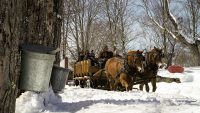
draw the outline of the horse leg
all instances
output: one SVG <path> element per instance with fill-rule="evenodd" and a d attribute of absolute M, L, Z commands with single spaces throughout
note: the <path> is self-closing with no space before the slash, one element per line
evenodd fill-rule
<path fill-rule="evenodd" d="M 127 75 L 123 73 L 121 73 L 120 76 L 119 81 L 124 88 L 125 86 L 126 91 L 129 91 L 130 89 L 130 87 L 128 81 L 129 78 L 127 78 Z"/>
<path fill-rule="evenodd" d="M 110 90 L 114 90 L 114 82 L 115 82 L 111 76 L 112 75 L 108 76 L 108 80 L 110 85 Z"/>
<path fill-rule="evenodd" d="M 128 84 L 128 90 L 132 90 L 133 88 L 134 83 L 133 85 L 135 78 L 131 78 L 131 80 Z"/>
<path fill-rule="evenodd" d="M 129 87 L 127 83 L 125 85 L 126 91 L 129 91 Z"/>
<path fill-rule="evenodd" d="M 143 84 L 142 82 L 139 86 L 139 88 L 142 92 L 143 90 L 144 82 Z"/>
<path fill-rule="evenodd" d="M 119 83 L 119 80 L 115 80 L 114 85 L 114 90 L 116 90 Z"/>
<path fill-rule="evenodd" d="M 133 84 L 129 84 L 128 87 L 128 91 L 133 89 Z"/>
<path fill-rule="evenodd" d="M 147 92 L 149 92 L 149 86 L 147 81 L 145 84 L 146 93 Z"/>
<path fill-rule="evenodd" d="M 126 91 L 129 91 L 129 86 L 127 82 L 122 80 L 120 80 L 121 85 L 124 87 L 125 87 Z"/>
<path fill-rule="evenodd" d="M 124 88 L 125 86 L 126 91 L 129 91 L 129 86 L 127 82 L 126 81 L 122 81 L 121 79 L 121 83 Z"/>
<path fill-rule="evenodd" d="M 110 82 L 110 88 L 113 92 L 115 90 L 114 85 L 114 81 L 112 80 L 108 81 Z"/>
<path fill-rule="evenodd" d="M 105 82 L 107 82 L 105 84 L 105 88 L 108 89 L 109 89 L 110 86 L 108 85 L 110 85 L 108 77 Z"/>
<path fill-rule="evenodd" d="M 155 92 L 157 87 L 156 86 L 156 77 L 155 77 L 151 79 L 151 83 L 153 88 L 152 91 L 153 92 Z"/>

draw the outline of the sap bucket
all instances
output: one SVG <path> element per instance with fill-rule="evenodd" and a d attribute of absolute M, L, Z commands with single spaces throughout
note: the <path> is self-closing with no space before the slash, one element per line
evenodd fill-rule
<path fill-rule="evenodd" d="M 68 79 L 69 71 L 71 70 L 64 68 L 54 65 L 53 68 L 51 76 L 51 83 L 53 91 L 56 92 L 62 91 L 62 88 L 63 90 L 65 86 Z"/>
<path fill-rule="evenodd" d="M 24 44 L 20 46 L 22 51 L 21 54 L 21 72 L 19 88 L 23 90 L 27 90 L 31 91 L 42 92 L 48 91 L 51 74 L 54 60 L 55 60 L 55 48 L 48 47 L 40 45 L 32 45 Z"/>

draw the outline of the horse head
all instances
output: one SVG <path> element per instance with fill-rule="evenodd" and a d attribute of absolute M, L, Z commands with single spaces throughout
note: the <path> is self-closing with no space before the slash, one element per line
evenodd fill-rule
<path fill-rule="evenodd" d="M 131 69 L 136 69 L 137 71 L 141 73 L 144 72 L 144 65 L 143 64 L 144 58 L 143 54 L 142 56 L 143 51 L 136 50 L 138 51 L 129 51 L 127 55 L 128 55 L 127 58 L 128 56 L 127 60 L 128 58 L 128 63 L 129 67 L 133 68 Z"/>
<path fill-rule="evenodd" d="M 159 67 L 157 68 L 161 68 L 165 65 L 162 63 L 162 57 L 163 59 L 164 55 L 162 51 L 163 50 L 155 47 L 153 48 L 155 49 L 150 50 L 152 51 L 147 52 L 146 57 L 147 58 L 145 58 L 147 63 L 154 64 L 155 64 Z"/>

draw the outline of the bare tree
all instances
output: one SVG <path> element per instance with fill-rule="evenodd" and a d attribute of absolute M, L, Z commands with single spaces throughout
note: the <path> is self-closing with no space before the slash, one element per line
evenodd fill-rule
<path fill-rule="evenodd" d="M 109 25 L 109 31 L 108 31 L 109 33 L 108 38 L 109 38 L 111 42 L 111 44 L 112 48 L 115 44 L 115 46 L 119 44 L 116 43 L 121 43 L 117 40 L 121 40 L 124 44 L 122 44 L 125 45 L 125 37 L 126 39 L 124 32 L 125 34 L 124 27 L 125 27 L 124 22 L 124 18 L 127 5 L 128 1 L 129 0 L 122 1 L 124 0 L 106 0 L 104 1 L 105 7 L 105 11 L 106 15 Z M 123 50 L 124 49 L 126 48 L 123 46 Z"/>
<path fill-rule="evenodd" d="M 75 52 L 77 55 L 72 55 L 76 57 L 80 51 L 83 50 L 89 50 L 91 46 L 91 40 L 93 40 L 92 34 L 93 26 L 93 22 L 95 21 L 97 13 L 98 13 L 100 5 L 101 2 L 97 0 L 92 0 L 94 1 L 88 0 L 67 0 L 69 1 L 65 3 L 67 4 L 69 11 L 70 9 L 70 14 L 68 14 L 68 25 L 67 23 L 68 30 L 67 37 L 66 35 L 67 40 L 70 40 L 73 45 L 75 47 L 72 47 L 72 45 L 66 44 L 69 45 L 68 50 L 72 52 L 70 53 L 73 54 Z"/>
<path fill-rule="evenodd" d="M 198 47 L 199 45 L 199 40 L 196 38 L 192 38 L 188 33 L 184 32 L 183 28 L 181 28 L 181 22 L 178 17 L 176 20 L 176 18 L 171 12 L 169 8 L 170 3 L 169 2 L 168 0 L 164 0 L 164 8 L 166 16 L 169 21 L 170 26 L 167 26 L 167 27 L 162 24 L 161 25 L 153 15 L 152 11 L 148 9 L 150 8 L 148 6 L 146 3 L 149 1 L 143 0 L 143 4 L 144 3 L 147 5 L 144 5 L 145 8 L 147 13 L 149 16 L 149 17 L 154 24 L 155 25 L 162 31 L 166 30 L 165 31 L 175 40 L 179 40 L 177 41 L 183 45 L 183 46 L 188 47 L 191 52 L 192 52 L 195 57 L 197 64 L 195 65 L 200 65 L 200 56 L 199 58 L 200 52 Z M 191 40 L 193 41 L 190 41 Z"/>
<path fill-rule="evenodd" d="M 147 28 L 148 29 L 144 31 L 147 32 L 148 36 L 149 37 L 150 37 L 149 35 L 153 36 L 153 38 L 151 39 L 154 44 L 151 44 L 157 46 L 161 48 L 163 48 L 165 56 L 166 56 L 164 61 L 167 63 L 167 67 L 172 64 L 172 58 L 174 51 L 174 49 L 176 42 L 174 39 L 172 39 L 170 35 L 166 32 L 166 28 L 168 28 L 172 27 L 169 22 L 169 20 L 167 17 L 164 5 L 164 1 L 162 0 L 158 0 L 150 1 L 142 0 L 142 6 L 147 14 L 143 16 L 144 17 L 140 19 L 140 23 L 144 25 L 143 26 Z M 161 30 L 154 24 L 150 18 L 152 18 L 153 17 L 156 21 L 156 22 L 163 26 L 163 30 Z M 146 40 L 148 39 L 150 38 L 146 38 Z"/>
<path fill-rule="evenodd" d="M 200 49 L 198 48 L 200 44 L 198 39 L 197 38 L 193 39 L 193 42 L 191 42 L 187 41 L 186 37 L 182 31 L 180 29 L 179 31 L 180 25 L 178 23 L 177 19 L 173 16 L 169 9 L 169 1 L 167 0 L 165 0 L 165 3 L 166 7 L 165 5 L 167 16 L 168 14 L 168 17 L 172 23 L 172 26 L 173 24 L 175 30 L 173 31 L 167 30 L 168 33 L 173 36 L 173 38 L 177 39 L 181 42 L 180 43 L 188 47 L 196 58 L 197 60 L 197 65 L 200 65 Z M 195 30 L 194 28 L 193 30 Z"/>
<path fill-rule="evenodd" d="M 196 40 L 200 35 L 198 32 L 198 27 L 200 24 L 200 16 L 199 18 L 200 13 L 200 9 L 199 9 L 200 7 L 198 6 L 196 1 L 192 0 L 188 0 L 183 4 L 185 7 L 185 12 L 186 16 L 177 18 L 183 23 L 181 23 L 184 28 L 183 32 L 188 36 L 189 36 L 194 40 Z"/>

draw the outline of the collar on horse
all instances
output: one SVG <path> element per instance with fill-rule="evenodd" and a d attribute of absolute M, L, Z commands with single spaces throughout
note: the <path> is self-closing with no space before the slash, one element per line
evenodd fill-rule
<path fill-rule="evenodd" d="M 146 52 L 145 55 L 145 61 L 144 62 L 145 70 L 149 70 L 156 71 L 157 73 L 158 68 L 157 64 L 149 60 L 151 59 L 147 58 L 149 57 L 149 52 Z"/>
<path fill-rule="evenodd" d="M 124 58 L 120 58 L 123 59 L 123 63 L 124 65 L 123 66 L 125 67 L 121 68 L 121 70 L 116 74 L 116 78 L 118 78 L 119 77 L 121 73 L 125 73 L 129 76 L 134 76 L 136 71 L 137 70 L 133 68 L 128 65 L 128 55 L 126 54 Z"/>
<path fill-rule="evenodd" d="M 126 54 L 124 60 L 124 70 L 127 75 L 134 76 L 136 72 L 136 69 L 133 67 L 129 66 L 128 61 L 128 56 L 130 56 Z"/>

